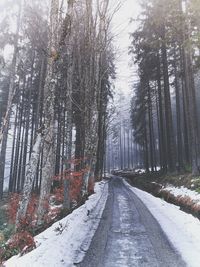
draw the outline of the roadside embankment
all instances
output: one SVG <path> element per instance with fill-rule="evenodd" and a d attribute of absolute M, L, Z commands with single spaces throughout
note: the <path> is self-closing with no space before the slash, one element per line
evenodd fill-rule
<path fill-rule="evenodd" d="M 128 171 L 122 172 L 124 171 L 120 171 L 113 174 L 124 177 L 131 185 L 152 194 L 157 197 L 161 198 L 170 203 L 180 206 L 181 210 L 182 210 L 195 216 L 200 219 L 200 177 L 192 177 L 192 175 L 187 173 L 179 175 L 178 174 L 164 175 L 159 172 L 153 173 L 148 174 Z"/>

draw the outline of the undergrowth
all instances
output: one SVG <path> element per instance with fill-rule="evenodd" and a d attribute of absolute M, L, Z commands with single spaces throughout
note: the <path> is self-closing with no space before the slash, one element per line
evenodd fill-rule
<path fill-rule="evenodd" d="M 53 223 L 69 214 L 72 210 L 83 204 L 87 198 L 87 195 L 83 196 L 82 193 L 84 174 L 90 170 L 86 168 L 76 172 L 71 170 L 59 175 L 53 177 L 53 181 L 56 182 L 54 187 L 46 202 L 43 204 L 46 212 L 43 218 L 42 224 L 37 225 L 37 209 L 39 200 L 39 196 L 35 194 L 32 194 L 29 203 L 26 215 L 24 218 L 20 218 L 19 225 L 15 226 L 17 212 L 21 195 L 17 193 L 11 194 L 8 203 L 6 210 L 0 210 L 0 263 L 1 263 L 13 256 L 20 253 L 22 255 L 30 251 L 35 248 L 34 236 L 52 225 Z M 63 209 L 64 195 L 64 179 L 68 179 L 69 183 L 69 196 L 71 205 L 70 210 Z M 94 192 L 94 177 L 90 177 L 88 187 L 88 196 Z"/>

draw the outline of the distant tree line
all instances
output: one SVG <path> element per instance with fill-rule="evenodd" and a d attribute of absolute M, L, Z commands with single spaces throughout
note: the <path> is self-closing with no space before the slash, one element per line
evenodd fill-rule
<path fill-rule="evenodd" d="M 109 123 L 107 132 L 106 149 L 106 154 L 104 168 L 105 166 L 105 171 L 110 173 L 113 170 L 125 170 L 139 169 L 143 168 L 143 157 L 142 148 L 139 144 L 135 142 L 130 117 L 130 98 L 128 99 L 126 98 L 128 97 L 121 92 L 117 95 L 115 95 L 115 102 L 109 106 L 110 111 L 109 116 Z"/>
<path fill-rule="evenodd" d="M 142 11 L 138 19 L 138 29 L 131 34 L 131 45 L 129 51 L 138 67 L 139 80 L 136 86 L 133 87 L 134 95 L 132 101 L 132 111 L 131 118 L 134 131 L 134 139 L 141 146 L 143 153 L 143 160 L 147 171 L 154 171 L 158 165 L 164 172 L 185 171 L 191 170 L 194 175 L 200 175 L 200 135 L 199 129 L 200 115 L 199 104 L 200 46 L 200 0 L 171 0 L 167 1 L 161 0 L 143 0 L 141 5 Z"/>

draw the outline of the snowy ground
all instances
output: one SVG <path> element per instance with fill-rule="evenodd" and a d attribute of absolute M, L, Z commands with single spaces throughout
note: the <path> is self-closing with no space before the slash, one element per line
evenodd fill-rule
<path fill-rule="evenodd" d="M 200 194 L 197 192 L 193 190 L 191 190 L 183 186 L 179 187 L 175 187 L 171 185 L 169 185 L 163 188 L 162 189 L 162 190 L 170 192 L 172 194 L 177 197 L 187 197 L 191 198 L 192 201 L 195 202 L 195 203 L 200 205 Z"/>
<path fill-rule="evenodd" d="M 128 183 L 124 181 L 124 182 L 143 202 L 148 208 L 153 215 L 157 220 L 168 237 L 169 239 L 182 256 L 182 257 L 189 267 L 200 267 L 200 221 L 196 218 L 180 210 L 179 207 L 168 203 L 147 193 L 136 188 L 131 187 Z M 181 192 L 177 189 L 173 189 L 174 193 L 176 192 L 180 195 Z M 194 194 L 190 192 L 190 195 Z"/>
<path fill-rule="evenodd" d="M 92 195 L 86 203 L 74 212 L 39 235 L 35 239 L 37 243 L 37 248 L 23 257 L 15 256 L 5 263 L 5 267 L 55 267 L 59 267 L 63 266 L 68 267 L 74 266 L 74 263 L 81 262 L 89 246 L 93 236 L 98 226 L 104 209 L 108 194 L 108 184 L 105 182 L 101 182 L 95 187 L 96 194 Z M 182 211 L 177 207 L 136 188 L 131 187 L 128 183 L 124 181 L 124 184 L 136 194 L 148 208 L 159 223 L 173 245 L 182 256 L 183 260 L 191 267 L 200 267 L 200 221 L 196 218 Z M 168 188 L 178 195 L 182 192 L 189 194 L 192 198 L 192 193 L 182 188 L 180 189 Z M 63 228 L 64 228 L 62 235 L 55 231 L 56 228 Z M 196 193 L 193 197 L 197 198 Z M 88 216 L 88 210 L 90 211 Z"/>
<path fill-rule="evenodd" d="M 42 233 L 35 237 L 37 248 L 29 253 L 21 257 L 16 255 L 5 263 L 5 267 L 59 267 L 63 266 L 68 267 L 74 266 L 73 262 L 80 262 L 89 246 L 92 238 L 99 224 L 100 219 L 105 206 L 108 194 L 108 182 L 101 182 L 96 184 L 95 189 L 95 194 L 89 197 L 89 200 L 85 204 L 63 219 L 53 225 Z M 59 229 L 63 232 L 60 234 L 54 229 Z"/>

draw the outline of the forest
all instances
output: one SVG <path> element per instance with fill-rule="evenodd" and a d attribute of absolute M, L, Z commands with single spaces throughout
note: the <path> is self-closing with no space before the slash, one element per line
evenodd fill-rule
<path fill-rule="evenodd" d="M 131 36 L 131 44 L 129 53 L 133 54 L 133 60 L 138 66 L 139 81 L 134 90 L 134 96 L 132 100 L 132 104 L 131 119 L 134 130 L 134 134 L 135 140 L 139 145 L 144 157 L 144 164 L 146 171 L 154 171 L 158 165 L 164 172 L 178 172 L 191 171 L 193 175 L 200 175 L 200 145 L 199 126 L 200 118 L 199 101 L 200 47 L 200 22 L 199 18 L 200 6 L 200 2 L 197 0 L 184 1 L 180 0 L 170 0 L 168 1 L 143 1 L 142 8 L 142 12 L 138 29 Z"/>
<path fill-rule="evenodd" d="M 136 20 L 129 20 L 130 43 L 127 52 L 131 58 L 131 64 L 136 67 L 137 79 L 133 78 L 131 89 L 131 101 L 122 94 L 118 94 L 114 84 L 117 75 L 116 62 L 117 49 L 114 44 L 114 34 L 112 30 L 112 19 L 121 7 L 121 1 L 101 0 L 42 0 L 7 0 L 0 3 L 0 200 L 0 220 L 4 224 L 5 216 L 10 218 L 6 230 L 0 227 L 1 257 L 4 260 L 24 249 L 24 243 L 28 244 L 28 248 L 34 248 L 33 236 L 84 203 L 89 195 L 93 194 L 95 182 L 101 180 L 106 173 L 115 170 L 127 170 L 144 169 L 147 174 L 159 171 L 166 174 L 181 173 L 189 173 L 195 176 L 200 175 L 200 60 L 200 0 L 140 0 L 141 12 Z M 3 202 L 7 204 L 6 213 L 1 207 Z M 4 243 L 11 235 L 15 237 L 8 243 Z M 137 29 L 132 28 L 133 23 L 137 23 Z"/>
<path fill-rule="evenodd" d="M 137 67 L 138 79 L 132 83 L 132 91 L 133 95 L 131 103 L 130 115 L 124 112 L 120 113 L 121 121 L 116 117 L 109 134 L 108 145 L 112 147 L 112 151 L 116 156 L 113 160 L 109 153 L 110 149 L 107 153 L 110 169 L 120 169 L 143 168 L 148 172 L 152 172 L 161 169 L 163 173 L 179 173 L 190 172 L 194 175 L 200 175 L 200 138 L 199 134 L 200 114 L 199 106 L 200 96 L 199 88 L 200 84 L 200 21 L 199 17 L 200 11 L 200 1 L 196 0 L 171 0 L 167 1 L 143 0 L 141 3 L 141 12 L 137 20 L 137 29 L 130 34 L 130 42 L 129 51 L 132 63 Z M 134 20 L 130 25 L 130 30 L 132 24 L 136 22 Z M 124 106 L 128 104 L 123 101 Z"/>
<path fill-rule="evenodd" d="M 47 1 L 25 1 L 21 0 L 2 3 L 0 26 L 0 49 L 1 53 L 0 62 L 0 165 L 0 198 L 9 193 L 11 197 L 12 217 L 16 232 L 27 225 L 33 223 L 36 228 L 49 222 L 51 216 L 55 217 L 62 212 L 58 208 L 54 211 L 55 216 L 49 214 L 50 210 L 49 201 L 52 201 L 63 204 L 62 209 L 65 213 L 80 204 L 93 192 L 94 182 L 102 178 L 103 160 L 105 150 L 106 132 L 108 113 L 108 103 L 112 95 L 112 82 L 115 78 L 114 57 L 110 27 L 110 22 L 116 7 L 112 10 L 108 9 L 109 1 L 97 1 L 95 5 L 91 0 L 79 1 L 61 1 L 57 0 Z"/>

